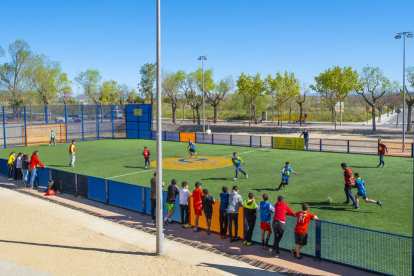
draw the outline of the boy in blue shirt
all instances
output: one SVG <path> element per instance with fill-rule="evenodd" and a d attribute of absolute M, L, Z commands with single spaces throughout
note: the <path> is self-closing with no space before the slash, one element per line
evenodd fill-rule
<path fill-rule="evenodd" d="M 54 131 L 52 129 L 50 136 L 50 138 L 49 147 L 52 142 L 54 143 L 54 146 L 56 146 L 55 137 Z"/>
<path fill-rule="evenodd" d="M 361 180 L 359 173 L 355 173 L 356 180 L 355 181 L 354 188 L 357 188 L 358 192 L 356 196 L 355 197 L 356 201 L 356 205 L 352 208 L 357 209 L 359 209 L 358 204 L 359 206 L 359 202 L 358 198 L 361 197 L 363 198 L 366 203 L 375 203 L 382 207 L 382 205 L 380 201 L 371 200 L 367 198 L 365 187 L 365 183 L 364 182 L 362 178 Z"/>
<path fill-rule="evenodd" d="M 224 239 L 228 237 L 227 232 L 228 220 L 227 209 L 229 204 L 229 200 L 230 192 L 229 194 L 228 189 L 225 185 L 222 188 L 222 193 L 220 193 L 220 199 L 221 201 L 219 209 L 219 215 L 220 231 L 221 239 Z"/>
<path fill-rule="evenodd" d="M 198 157 L 198 156 L 195 150 L 195 143 L 190 140 L 192 139 L 189 139 L 189 143 L 187 149 L 189 148 L 190 158 L 191 156 L 192 158 L 193 152 L 196 157 Z"/>
<path fill-rule="evenodd" d="M 287 186 L 289 183 L 290 174 L 292 173 L 297 174 L 297 172 L 293 171 L 290 166 L 290 162 L 286 162 L 286 166 L 282 169 L 282 181 L 278 189 L 277 187 L 276 191 L 279 191 L 283 185 L 284 188 L 286 184 Z"/>
<path fill-rule="evenodd" d="M 234 166 L 236 167 L 236 175 L 234 179 L 235 180 L 237 180 L 238 175 L 238 171 L 239 171 L 246 176 L 247 179 L 248 177 L 247 173 L 241 169 L 241 164 L 245 164 L 241 158 L 242 157 L 237 156 L 237 153 L 235 152 L 234 151 L 232 161 Z"/>
<path fill-rule="evenodd" d="M 262 231 L 261 237 L 262 239 L 262 248 L 264 249 L 268 249 L 268 243 L 272 232 L 270 224 L 271 214 L 271 212 L 275 212 L 274 206 L 270 203 L 268 202 L 269 198 L 267 194 L 263 194 L 262 198 L 263 198 L 264 201 L 260 202 L 259 206 L 257 207 L 260 212 L 260 220 L 261 220 L 260 224 L 260 228 Z M 268 232 L 266 239 L 265 243 L 264 237 L 266 232 Z"/>

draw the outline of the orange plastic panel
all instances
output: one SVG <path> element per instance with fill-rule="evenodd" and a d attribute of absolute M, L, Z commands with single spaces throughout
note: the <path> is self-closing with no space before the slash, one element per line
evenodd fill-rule
<path fill-rule="evenodd" d="M 180 132 L 180 142 L 186 142 L 188 143 L 190 138 L 194 143 L 195 141 L 195 133 L 185 132 Z"/>

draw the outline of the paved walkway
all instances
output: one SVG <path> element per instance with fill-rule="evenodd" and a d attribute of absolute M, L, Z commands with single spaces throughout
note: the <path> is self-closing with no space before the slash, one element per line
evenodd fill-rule
<path fill-rule="evenodd" d="M 0 274 L 1 276 L 5 275 L 14 276 L 46 276 L 51 275 L 26 267 L 17 265 L 13 263 L 3 260 L 0 259 Z"/>
<path fill-rule="evenodd" d="M 289 252 L 283 251 L 279 259 L 270 256 L 267 250 L 263 250 L 260 246 L 255 246 L 245 247 L 241 241 L 236 243 L 229 243 L 229 241 L 220 239 L 219 235 L 213 234 L 209 236 L 203 231 L 195 233 L 191 229 L 184 229 L 178 224 L 171 224 L 164 229 L 165 235 L 184 244 L 189 244 L 194 247 L 199 244 L 205 246 L 199 246 L 206 250 L 211 251 L 218 251 L 236 256 L 257 260 L 260 265 L 266 267 L 278 268 L 281 273 L 284 269 L 291 272 L 293 271 L 297 274 L 316 275 L 370 275 L 369 273 L 348 267 L 327 262 L 315 262 L 312 258 L 306 257 L 301 260 L 295 260 Z M 66 204 L 78 208 L 96 213 L 108 219 L 129 223 L 137 228 L 141 228 L 153 233 L 155 226 L 151 221 L 150 217 L 139 213 L 82 198 L 77 198 L 70 195 L 64 194 L 62 195 L 48 197 L 49 200 Z M 39 190 L 29 190 L 6 180 L 6 179 L 0 176 L 0 186 L 8 188 L 15 189 L 38 196 L 43 194 L 44 188 Z M 140 239 L 140 244 L 144 243 L 147 249 L 155 248 L 155 236 L 151 235 L 144 239 Z M 126 242 L 136 240 L 133 236 L 125 237 L 127 231 L 122 233 L 111 232 L 107 233 Z M 169 241 L 166 238 L 166 243 L 165 250 L 170 254 L 177 254 L 177 248 L 172 246 L 168 246 Z M 184 246 L 181 250 L 179 254 L 192 256 L 188 250 L 192 247 Z M 103 229 L 95 229 L 98 231 L 109 232 Z M 219 265 L 216 265 L 216 268 L 225 269 Z M 241 271 L 235 274 L 240 275 Z"/>

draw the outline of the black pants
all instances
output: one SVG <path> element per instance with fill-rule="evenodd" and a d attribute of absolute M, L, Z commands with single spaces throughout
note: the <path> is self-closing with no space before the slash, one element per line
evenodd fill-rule
<path fill-rule="evenodd" d="M 17 182 L 17 180 L 21 180 L 22 179 L 21 174 L 21 168 L 16 168 L 15 170 L 15 174 L 14 178 Z"/>
<path fill-rule="evenodd" d="M 279 248 L 279 244 L 283 236 L 285 228 L 285 223 L 278 221 L 274 220 L 272 225 L 274 237 L 273 252 L 275 254 L 280 254 Z"/>
<path fill-rule="evenodd" d="M 283 189 L 284 188 L 286 187 L 284 186 L 289 184 L 289 179 L 283 179 L 282 177 L 282 180 L 280 184 L 278 189 L 281 189 L 283 185 Z"/>
<path fill-rule="evenodd" d="M 253 232 L 255 225 L 256 220 L 256 216 L 255 216 L 251 218 L 248 218 L 247 221 L 248 227 L 247 236 L 245 240 L 248 242 L 251 242 L 251 237 L 252 239 Z"/>
<path fill-rule="evenodd" d="M 220 230 L 220 235 L 223 236 L 227 234 L 228 222 L 228 217 L 227 210 L 221 210 L 220 208 L 219 212 L 219 216 Z"/>
<path fill-rule="evenodd" d="M 229 232 L 230 239 L 231 238 L 237 238 L 238 236 L 238 213 L 228 213 Z M 233 222 L 234 222 L 235 234 L 233 237 L 232 227 Z"/>
<path fill-rule="evenodd" d="M 188 205 L 184 205 L 180 204 L 181 218 L 182 225 L 183 224 L 189 224 L 189 207 Z"/>
<path fill-rule="evenodd" d="M 152 220 L 155 220 L 156 219 L 155 215 L 156 203 L 156 199 L 150 199 L 151 201 L 151 214 Z"/>

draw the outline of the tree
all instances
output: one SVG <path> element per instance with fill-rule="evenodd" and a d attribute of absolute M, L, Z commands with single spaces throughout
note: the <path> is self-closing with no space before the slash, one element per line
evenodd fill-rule
<path fill-rule="evenodd" d="M 73 83 L 67 77 L 67 73 L 61 73 L 58 77 L 56 81 L 56 90 L 58 95 L 60 99 L 65 105 L 72 102 L 71 100 L 73 100 L 72 97 L 73 94 L 71 84 Z"/>
<path fill-rule="evenodd" d="M 179 86 L 179 80 L 176 73 L 172 72 L 168 72 L 163 76 L 162 85 L 163 93 L 168 96 L 171 102 L 172 110 L 172 114 L 173 116 L 172 121 L 175 125 L 176 121 L 176 109 L 178 108 L 179 104 L 179 96 L 178 92 Z"/>
<path fill-rule="evenodd" d="M 25 73 L 31 53 L 30 47 L 27 42 L 21 40 L 17 40 L 9 45 L 8 52 L 11 58 L 11 62 L 2 64 L 0 67 L 0 86 L 6 87 L 5 98 L 9 103 L 9 104 L 13 106 L 17 106 L 23 104 L 23 95 L 24 91 L 28 88 L 28 84 L 27 77 Z M 18 109 L 13 109 L 14 114 Z"/>
<path fill-rule="evenodd" d="M 282 89 L 282 85 L 281 76 L 279 72 L 275 79 L 273 79 L 270 73 L 266 79 L 265 77 L 265 84 L 267 89 L 266 94 L 271 95 L 272 99 L 272 105 L 271 103 L 272 111 L 272 123 L 274 120 L 274 105 L 275 107 L 274 98 L 276 97 L 279 90 Z"/>
<path fill-rule="evenodd" d="M 372 126 L 374 131 L 376 131 L 375 112 L 376 107 L 377 109 L 377 102 L 385 93 L 395 91 L 398 86 L 398 82 L 391 83 L 389 79 L 384 76 L 381 70 L 377 67 L 369 67 L 368 65 L 362 69 L 361 76 L 356 84 L 355 89 L 358 94 L 362 95 L 367 104 L 371 106 L 372 118 Z"/>
<path fill-rule="evenodd" d="M 109 104 L 113 105 L 118 103 L 117 99 L 118 97 L 118 84 L 117 82 L 113 80 L 108 80 L 110 81 L 106 81 L 99 87 L 100 93 L 100 101 L 103 103 Z"/>
<path fill-rule="evenodd" d="M 85 95 L 86 95 L 97 105 L 101 105 L 101 98 L 100 83 L 102 78 L 99 71 L 95 69 L 88 69 L 87 71 L 79 73 L 79 75 L 78 76 L 74 78 L 75 82 L 76 82 L 81 85 L 84 90 Z"/>
<path fill-rule="evenodd" d="M 207 90 L 206 96 L 209 102 L 214 109 L 214 118 L 216 122 L 218 118 L 218 106 L 223 99 L 227 93 L 234 89 L 234 81 L 232 77 L 233 76 L 226 76 L 216 85 L 214 90 Z"/>
<path fill-rule="evenodd" d="M 414 99 L 408 91 L 407 87 L 406 87 L 402 89 L 405 89 L 406 96 L 405 98 L 408 110 L 408 118 L 407 131 L 411 131 L 412 127 L 412 123 L 410 122 L 411 118 L 412 110 L 414 103 Z M 414 88 L 414 67 L 410 66 L 411 67 L 406 68 L 406 74 L 407 82 L 408 80 L 410 86 Z"/>
<path fill-rule="evenodd" d="M 195 122 L 195 110 L 197 114 L 197 124 L 199 125 L 201 124 L 200 113 L 200 109 L 202 102 L 202 97 L 196 93 L 197 84 L 195 81 L 196 73 L 194 72 L 188 74 L 184 71 L 180 69 L 177 73 L 178 84 L 185 97 L 185 100 L 189 106 L 191 106 L 193 113 L 193 122 Z"/>
<path fill-rule="evenodd" d="M 135 89 L 130 89 L 132 90 L 128 90 L 128 92 L 126 94 L 126 100 L 128 104 L 132 104 L 138 101 L 137 96 L 138 98 L 137 93 Z"/>
<path fill-rule="evenodd" d="M 156 80 L 156 64 L 154 63 L 146 63 L 140 68 L 141 80 L 138 86 L 138 88 L 141 94 L 144 94 L 147 99 L 149 99 L 152 105 L 153 110 L 153 112 L 155 107 L 154 102 L 154 97 L 155 89 L 154 85 Z"/>
<path fill-rule="evenodd" d="M 303 105 L 306 99 L 307 92 L 308 94 L 309 92 L 309 87 L 307 83 L 306 82 L 302 82 L 301 90 L 300 91 L 296 98 L 296 101 L 299 106 L 300 110 L 300 114 L 299 118 L 300 122 L 300 126 L 302 126 L 302 121 Z"/>
<path fill-rule="evenodd" d="M 241 75 L 237 81 L 237 85 L 238 89 L 237 93 L 243 95 L 245 100 L 249 106 L 249 127 L 251 126 L 251 122 L 252 118 L 257 124 L 256 109 L 255 100 L 259 97 L 263 96 L 263 94 L 266 90 L 265 83 L 261 79 L 260 73 L 257 73 L 256 76 L 245 75 L 242 71 Z"/>
<path fill-rule="evenodd" d="M 203 96 L 205 101 L 206 101 L 206 96 L 212 91 L 216 88 L 216 84 L 214 83 L 213 76 L 213 71 L 212 67 L 211 69 L 204 70 L 204 87 L 203 84 L 203 70 L 202 68 L 198 68 L 193 74 L 194 81 L 198 87 L 201 92 L 201 103 L 203 99 Z M 204 89 L 204 94 L 203 91 L 203 87 Z"/>

